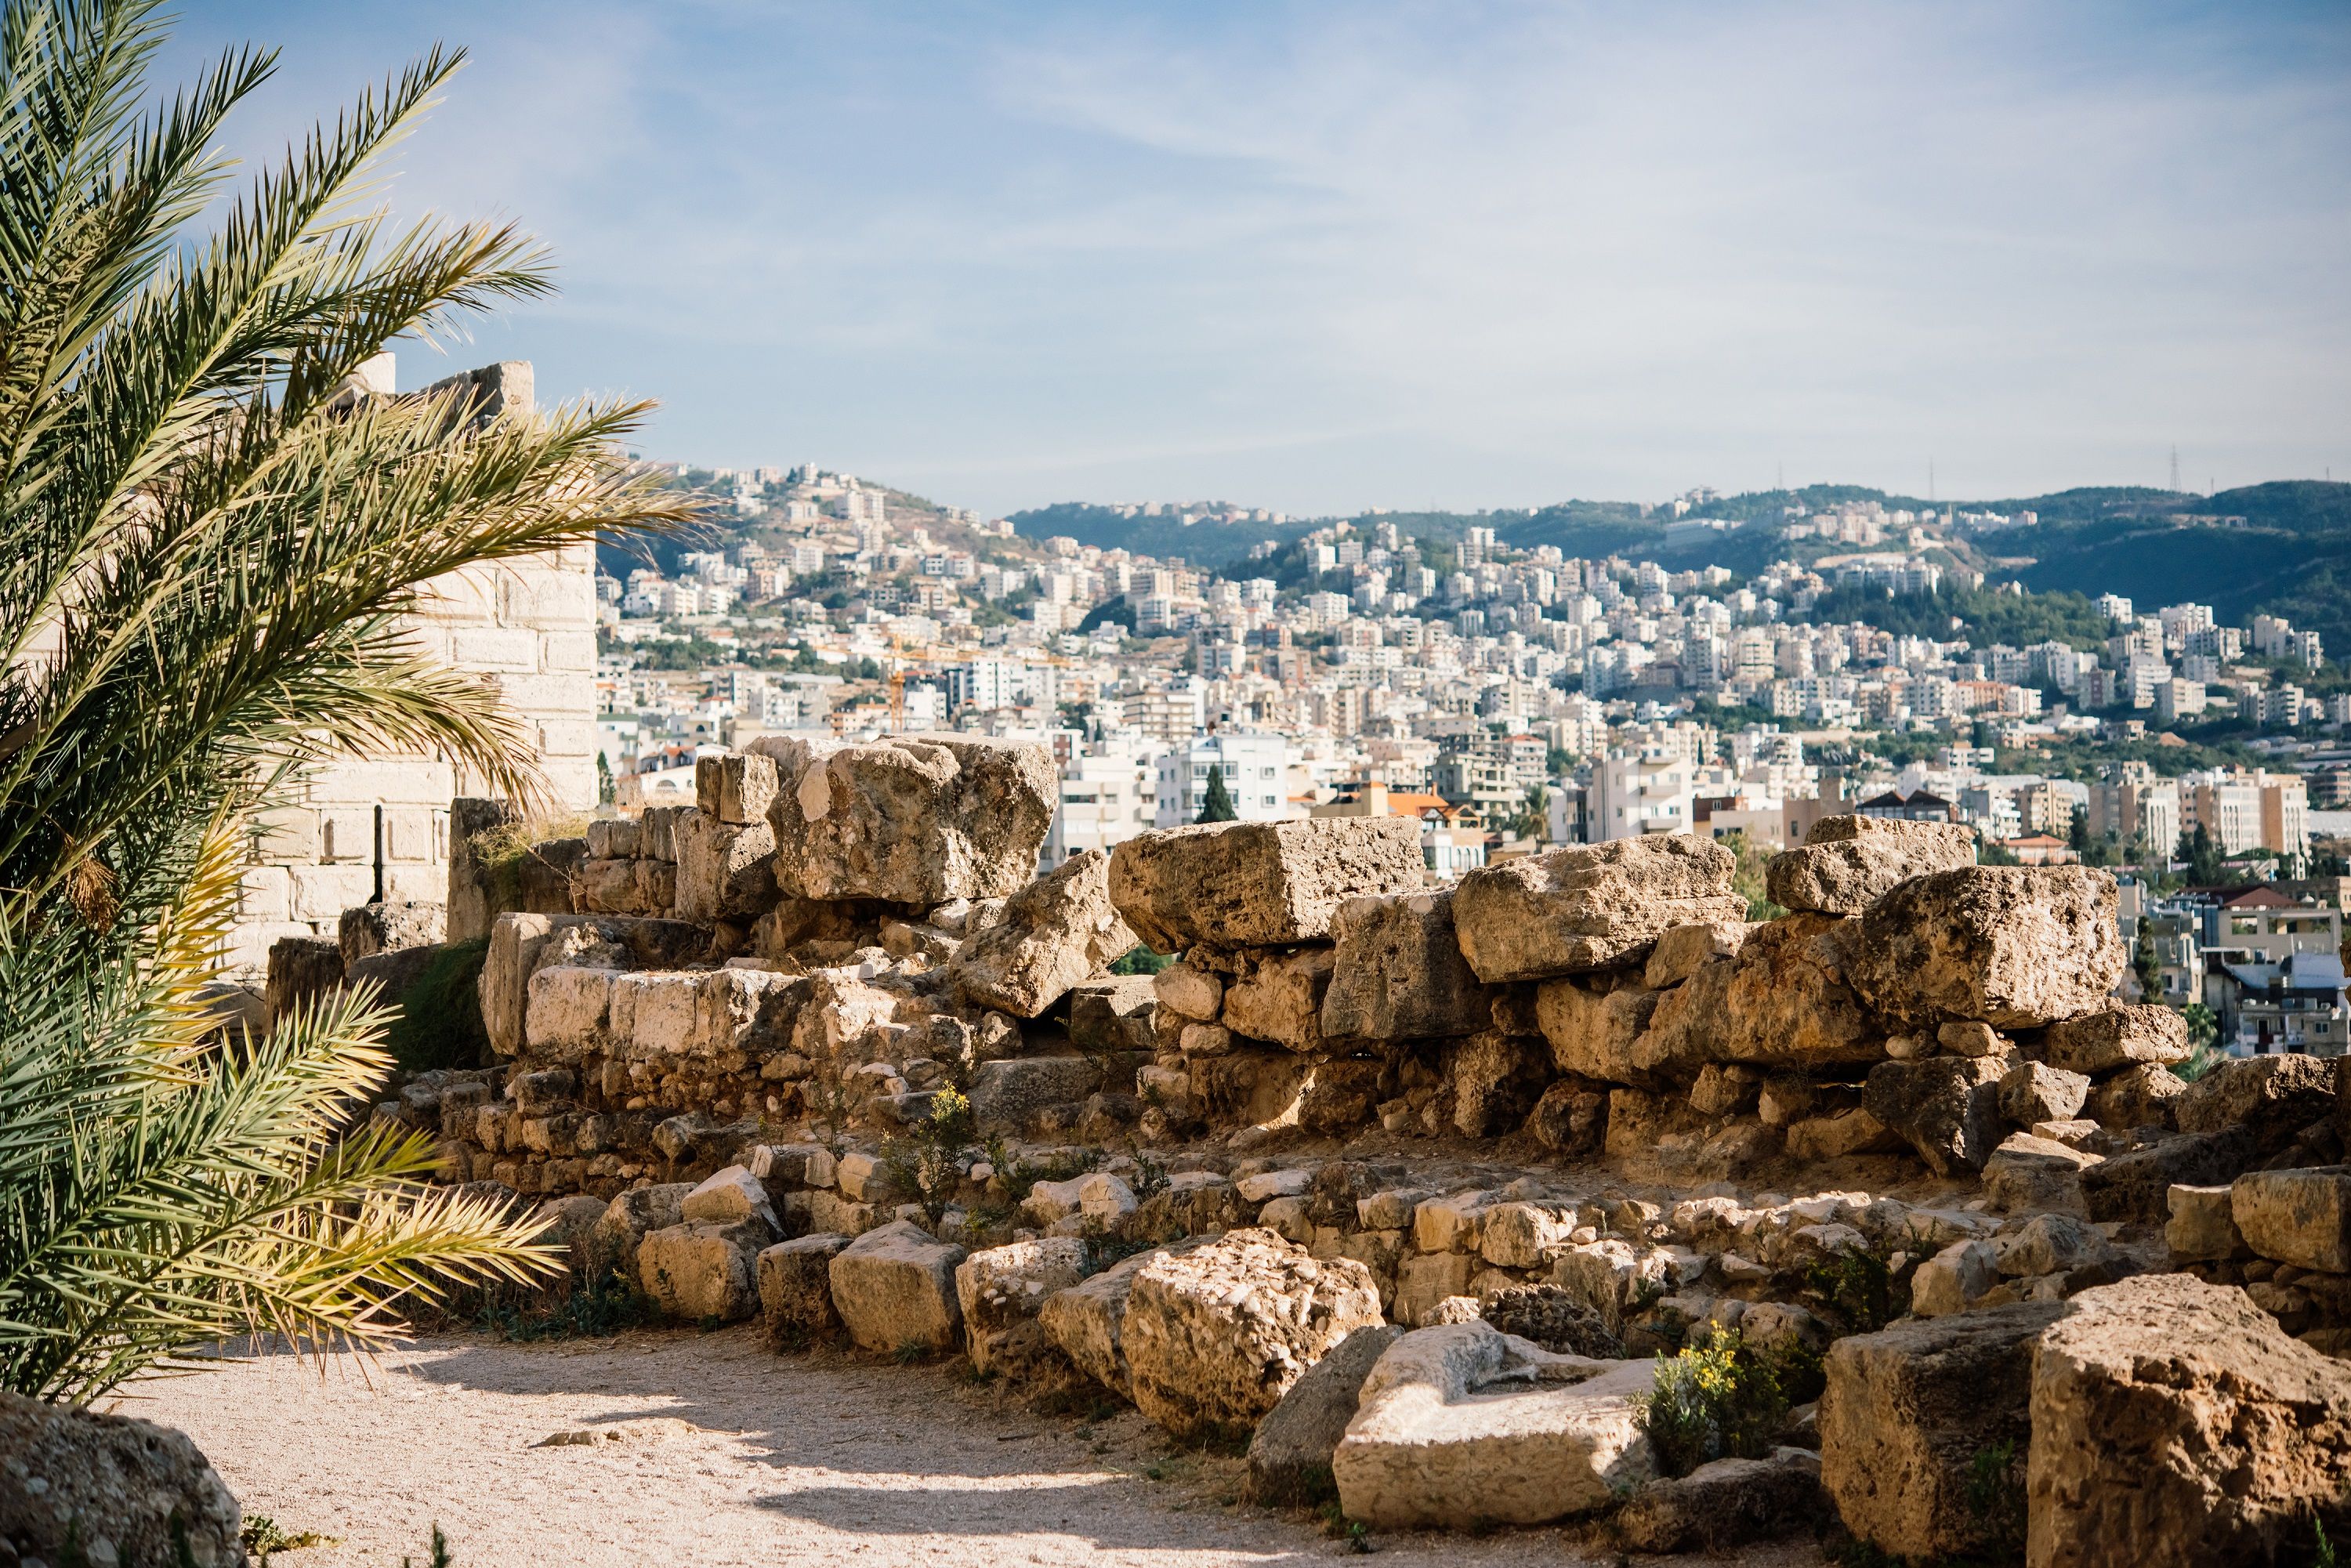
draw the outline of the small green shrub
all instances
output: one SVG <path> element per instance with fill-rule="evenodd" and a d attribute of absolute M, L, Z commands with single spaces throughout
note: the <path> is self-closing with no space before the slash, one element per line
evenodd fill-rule
<path fill-rule="evenodd" d="M 972 1151 L 977 1124 L 970 1100 L 952 1084 L 935 1092 L 927 1116 L 916 1123 L 906 1136 L 887 1141 L 881 1154 L 894 1186 L 906 1192 L 923 1207 L 928 1225 L 935 1231 L 962 1178 L 961 1160 Z"/>
<path fill-rule="evenodd" d="M 1108 973 L 1120 976 L 1154 976 L 1176 962 L 1175 955 L 1156 953 L 1146 946 L 1138 945 L 1111 963 Z"/>
<path fill-rule="evenodd" d="M 1735 1330 L 1716 1334 L 1709 1343 L 1689 1344 L 1673 1356 L 1659 1355 L 1652 1393 L 1639 1399 L 1636 1419 L 1654 1449 L 1661 1471 L 1678 1478 L 1714 1458 L 1767 1458 L 1789 1408 L 1779 1357 L 1744 1343 Z"/>
<path fill-rule="evenodd" d="M 400 1067 L 413 1071 L 487 1065 L 490 1059 L 489 1044 L 480 1008 L 478 982 L 487 953 L 486 937 L 442 947 L 398 1000 L 398 1011 L 387 1030 L 387 1044 Z"/>
<path fill-rule="evenodd" d="M 262 1568 L 266 1568 L 272 1555 L 277 1552 L 335 1544 L 335 1540 L 313 1530 L 288 1533 L 269 1516 L 256 1514 L 245 1517 L 240 1532 L 241 1542 L 248 1551 L 256 1554 Z"/>
<path fill-rule="evenodd" d="M 1890 1251 L 1873 1245 L 1866 1248 L 1849 1248 L 1837 1251 L 1828 1260 L 1810 1265 L 1804 1272 L 1804 1291 L 1852 1333 L 1876 1333 L 1907 1310 L 1907 1302 L 1893 1282 Z"/>
<path fill-rule="evenodd" d="M 570 1287 L 549 1297 L 521 1301 L 496 1299 L 486 1303 L 477 1321 L 480 1327 L 514 1343 L 605 1337 L 653 1322 L 659 1315 L 653 1301 L 615 1265 L 601 1271 L 575 1275 Z"/>
<path fill-rule="evenodd" d="M 429 1560 L 426 1568 L 452 1568 L 453 1561 L 444 1534 L 436 1522 L 432 1528 Z M 416 1568 L 411 1559 L 403 1555 L 401 1568 Z"/>

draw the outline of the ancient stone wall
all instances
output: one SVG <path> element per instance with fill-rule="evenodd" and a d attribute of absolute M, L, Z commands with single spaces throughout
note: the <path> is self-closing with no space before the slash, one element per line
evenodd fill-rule
<path fill-rule="evenodd" d="M 2008 1560 L 2030 1532 L 2035 1562 L 2283 1560 L 2342 1515 L 2350 1450 L 2351 1201 L 2340 1063 L 2286 1056 L 2194 1066 L 2177 1015 L 2123 1001 L 2112 879 L 2080 868 L 1979 868 L 1962 837 L 1930 826 L 1831 817 L 1768 871 L 1781 918 L 1750 924 L 1719 847 L 1687 837 L 1569 848 L 1424 887 L 1415 840 L 1372 820 L 1228 824 L 1157 832 L 1030 880 L 1052 775 L 1034 747 L 913 737 L 705 760 L 695 806 L 591 827 L 571 873 L 572 913 L 498 915 L 480 995 L 498 1066 L 411 1081 L 378 1115 L 438 1136 L 447 1178 L 540 1202 L 558 1235 L 681 1320 L 760 1318 L 780 1348 L 828 1338 L 896 1355 L 956 1351 L 1026 1392 L 1127 1399 L 1185 1442 L 1247 1437 L 1259 1501 L 1323 1503 L 1373 1527 L 1483 1527 L 1605 1514 L 1621 1546 L 1670 1552 L 1838 1527 L 1882 1554 Z M 1679 1352 L 1764 1359 L 1774 1381 L 1757 1431 L 1672 1436 L 1646 1403 Z M 1181 959 L 1149 977 L 1103 972 L 1138 936 Z"/>

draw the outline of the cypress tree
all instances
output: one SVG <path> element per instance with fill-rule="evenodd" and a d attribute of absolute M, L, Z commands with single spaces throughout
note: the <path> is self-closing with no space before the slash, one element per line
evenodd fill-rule
<path fill-rule="evenodd" d="M 1196 820 L 1197 824 L 1238 821 L 1238 811 L 1226 787 L 1220 765 L 1211 764 L 1201 809 Z"/>

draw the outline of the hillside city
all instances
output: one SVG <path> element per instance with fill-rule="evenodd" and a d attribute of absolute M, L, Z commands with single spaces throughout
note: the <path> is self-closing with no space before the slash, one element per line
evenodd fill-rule
<path fill-rule="evenodd" d="M 2343 1051 L 2346 1019 L 2340 915 L 2351 837 L 2351 685 L 2317 633 L 2267 613 L 2228 626 L 2205 604 L 2138 605 L 2124 596 L 2034 595 L 1982 570 L 1980 544 L 2034 517 L 1847 499 L 1814 508 L 1792 493 L 1772 527 L 1782 557 L 1752 573 L 1510 546 L 1491 521 L 1418 535 L 1384 515 L 1305 521 L 1211 565 L 1221 531 L 1294 520 L 1259 508 L 1126 505 L 1113 516 L 1180 527 L 1203 548 L 1182 558 L 1044 536 L 820 468 L 699 469 L 674 464 L 664 472 L 725 517 L 660 558 L 607 556 L 600 576 L 599 770 L 624 809 L 693 800 L 695 758 L 790 731 L 853 737 L 946 728 L 1045 742 L 1061 770 L 1061 802 L 1039 868 L 1197 817 L 1214 785 L 1239 817 L 1416 816 L 1433 880 L 1557 844 L 1688 831 L 1727 841 L 1752 864 L 1836 811 L 1968 824 L 1987 862 L 2119 867 L 2137 975 L 2236 1052 Z M 1738 529 L 1700 489 L 1658 507 L 1666 540 L 1685 555 Z"/>

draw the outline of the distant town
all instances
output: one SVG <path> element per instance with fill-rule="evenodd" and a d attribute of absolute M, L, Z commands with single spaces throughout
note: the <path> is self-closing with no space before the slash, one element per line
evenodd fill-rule
<path fill-rule="evenodd" d="M 1273 529 L 1240 552 L 1165 555 L 1049 536 L 811 465 L 728 470 L 664 465 L 669 482 L 703 495 L 719 521 L 656 559 L 606 558 L 600 577 L 599 763 L 608 799 L 626 808 L 692 800 L 695 757 L 786 731 L 852 738 L 948 728 L 1044 741 L 1061 765 L 1061 803 L 1040 868 L 1197 817 L 1214 784 L 1241 819 L 1368 814 L 1416 816 L 1433 878 L 1557 844 L 1673 831 L 1712 835 L 1755 861 L 1839 810 L 1970 824 L 1986 862 L 2117 867 L 2139 988 L 2193 1011 L 2228 1050 L 2342 1051 L 2346 1027 L 2340 912 L 2351 880 L 2351 673 L 2328 662 L 2322 634 L 2270 613 L 2225 625 L 2209 604 L 2032 593 L 1980 567 L 1983 544 L 2034 517 L 1792 496 L 1768 521 L 1709 516 L 1714 493 L 1698 489 L 1654 509 L 1679 559 L 1736 536 L 1750 561 L 1764 531 L 1781 558 L 1745 572 L 1504 543 L 1505 515 L 1425 532 L 1387 515 L 1297 520 L 1263 508 L 1135 502 L 1092 512 L 1210 537 L 1247 523 Z"/>

